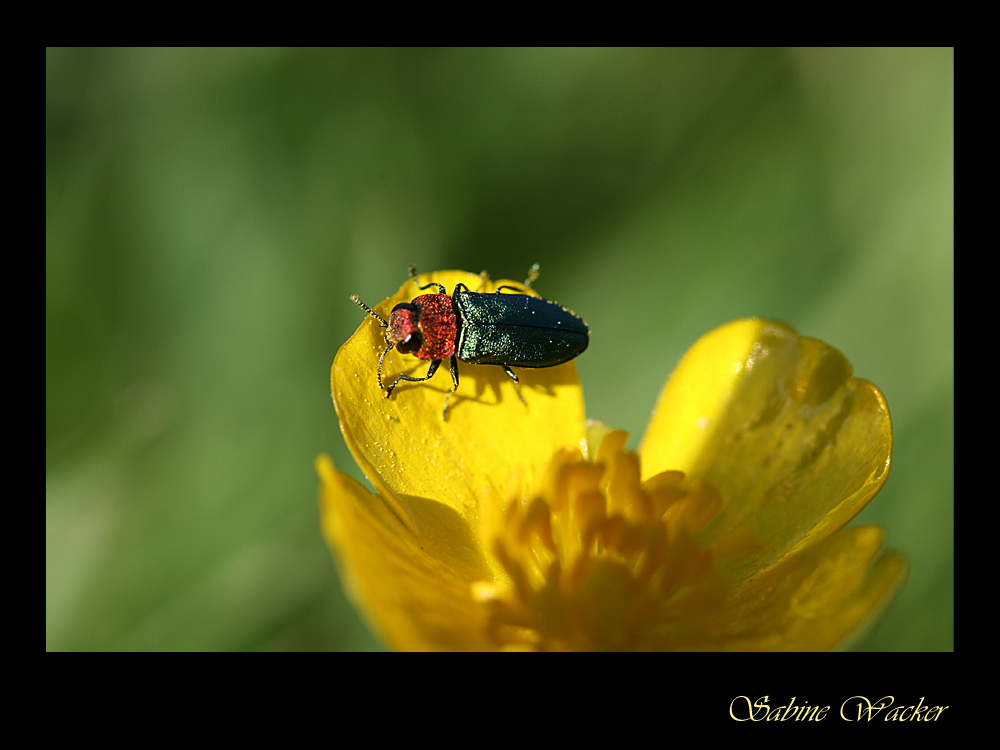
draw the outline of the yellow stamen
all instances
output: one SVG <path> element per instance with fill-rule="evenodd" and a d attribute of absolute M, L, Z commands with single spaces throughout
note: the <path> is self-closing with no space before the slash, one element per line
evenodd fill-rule
<path fill-rule="evenodd" d="M 713 550 L 700 546 L 696 538 L 721 509 L 721 497 L 707 482 L 686 480 L 682 472 L 665 472 L 642 482 L 638 455 L 624 451 L 627 434 L 614 430 L 603 437 L 594 463 L 586 461 L 578 451 L 564 450 L 552 457 L 542 486 L 546 495 L 512 501 L 492 550 L 508 577 L 509 585 L 480 581 L 472 585 L 473 598 L 489 608 L 491 635 L 501 647 L 549 650 L 598 650 L 660 647 L 668 638 L 680 612 L 702 612 L 712 602 L 717 602 L 725 587 L 713 569 Z"/>

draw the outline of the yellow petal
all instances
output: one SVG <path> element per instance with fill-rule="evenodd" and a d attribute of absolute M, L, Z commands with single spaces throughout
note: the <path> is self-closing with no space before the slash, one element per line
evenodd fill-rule
<path fill-rule="evenodd" d="M 383 499 L 336 470 L 328 456 L 320 456 L 315 463 L 321 480 L 320 504 L 322 528 L 336 559 L 345 590 L 386 644 L 397 650 L 481 650 L 494 648 L 486 633 L 486 617 L 481 606 L 474 602 L 469 593 L 473 582 L 494 577 L 470 528 L 454 511 L 443 504 L 417 498 L 402 498 L 420 520 L 419 532 L 407 528 Z"/>
<path fill-rule="evenodd" d="M 586 437 L 582 391 L 572 362 L 553 368 L 517 370 L 524 403 L 519 400 L 517 388 L 500 366 L 459 364 L 460 388 L 450 398 L 447 422 L 442 416 L 446 395 L 452 387 L 447 359 L 430 381 L 418 383 L 401 382 L 388 400 L 378 386 L 376 372 L 385 344 L 383 330 L 371 317 L 365 317 L 356 333 L 340 348 L 331 371 L 331 391 L 345 441 L 363 472 L 390 503 L 394 494 L 437 499 L 469 520 L 479 516 L 482 498 L 503 498 L 513 470 L 528 478 L 537 476 L 555 450 L 567 446 L 584 446 Z M 459 281 L 473 291 L 492 292 L 500 284 L 522 285 L 509 279 L 495 282 L 464 272 L 446 271 L 420 275 L 421 285 L 439 281 L 450 295 Z M 382 376 L 387 387 L 401 374 L 423 377 L 430 363 L 392 350 L 386 355 Z M 438 293 L 436 287 L 421 291 L 409 279 L 393 297 L 372 307 L 385 319 L 396 304 L 426 293 Z M 410 509 L 396 506 L 393 510 L 407 525 Z"/>
<path fill-rule="evenodd" d="M 852 378 L 850 364 L 838 351 L 815 339 L 803 338 L 784 324 L 752 318 L 727 324 L 702 337 L 685 355 L 662 392 L 640 450 L 644 480 L 664 470 L 677 470 L 708 480 L 723 496 L 723 510 L 701 536 L 706 544 L 739 527 L 750 527 L 763 542 L 758 550 L 730 562 L 727 573 L 736 581 L 771 567 L 787 555 L 818 542 L 842 527 L 880 490 L 888 475 L 892 441 L 889 412 L 881 392 L 868 381 Z"/>
<path fill-rule="evenodd" d="M 829 537 L 730 593 L 722 610 L 714 615 L 696 620 L 687 633 L 675 633 L 672 648 L 686 650 L 769 651 L 820 651 L 846 647 L 848 638 L 855 638 L 884 608 L 905 579 L 906 563 L 900 555 L 891 551 L 880 556 L 883 534 L 881 528 L 868 526 L 848 529 Z"/>

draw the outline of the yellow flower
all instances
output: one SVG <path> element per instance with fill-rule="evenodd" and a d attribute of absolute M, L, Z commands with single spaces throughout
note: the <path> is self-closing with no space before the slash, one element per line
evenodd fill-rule
<path fill-rule="evenodd" d="M 387 401 L 377 383 L 376 367 L 384 347 L 384 330 L 369 317 L 337 354 L 331 373 L 332 395 L 347 446 L 377 493 L 336 470 L 328 456 L 318 457 L 322 525 L 349 594 L 390 648 L 405 650 L 824 650 L 843 646 L 884 606 L 905 576 L 906 563 L 896 552 L 881 553 L 882 531 L 876 527 L 841 528 L 882 488 L 890 469 L 891 425 L 884 397 L 872 383 L 852 377 L 851 366 L 839 352 L 776 322 L 752 319 L 732 322 L 705 335 L 686 354 L 662 391 L 638 454 L 624 450 L 627 434 L 585 422 L 582 394 L 573 363 L 547 369 L 518 371 L 521 395 L 500 367 L 460 365 L 461 384 L 443 421 L 442 408 L 451 384 L 446 361 L 435 378 L 423 383 L 401 383 Z M 384 358 L 383 381 L 390 383 L 400 374 L 423 376 L 429 363 L 392 351 Z M 500 285 L 460 271 L 422 275 L 452 290 L 457 282 L 488 292 Z M 381 316 L 420 293 L 409 280 L 394 297 L 374 307 Z"/>

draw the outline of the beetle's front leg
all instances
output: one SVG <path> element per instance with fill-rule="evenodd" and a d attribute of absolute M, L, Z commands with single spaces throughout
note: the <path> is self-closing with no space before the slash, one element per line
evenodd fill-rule
<path fill-rule="evenodd" d="M 434 360 L 431 363 L 426 375 L 423 377 L 417 377 L 402 375 L 398 376 L 397 378 L 389 388 L 386 393 L 386 398 L 389 398 L 393 390 L 401 380 L 413 382 L 420 382 L 428 380 L 435 374 L 442 360 Z M 457 376 L 454 364 L 454 356 L 453 359 L 453 378 L 454 380 Z"/>

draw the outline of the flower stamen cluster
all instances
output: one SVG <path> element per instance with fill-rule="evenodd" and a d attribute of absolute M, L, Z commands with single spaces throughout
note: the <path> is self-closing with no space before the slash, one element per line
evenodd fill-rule
<path fill-rule="evenodd" d="M 683 628 L 693 615 L 719 603 L 726 587 L 713 568 L 713 551 L 699 544 L 697 536 L 719 512 L 723 501 L 708 482 L 685 479 L 683 472 L 667 471 L 641 482 L 639 456 L 623 449 L 627 433 L 614 430 L 603 439 L 596 462 L 587 462 L 578 450 L 560 450 L 549 464 L 544 482 L 544 496 L 512 501 L 492 551 L 509 578 L 509 587 L 483 581 L 473 585 L 473 594 L 490 609 L 490 633 L 499 647 L 550 650 L 608 650 L 661 649 L 670 638 L 674 624 Z"/>

